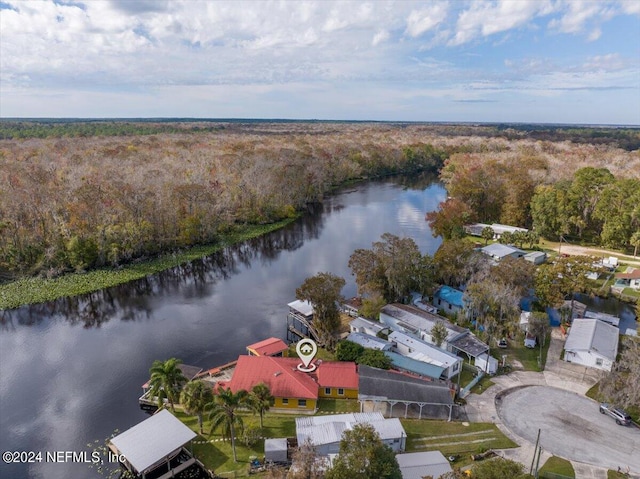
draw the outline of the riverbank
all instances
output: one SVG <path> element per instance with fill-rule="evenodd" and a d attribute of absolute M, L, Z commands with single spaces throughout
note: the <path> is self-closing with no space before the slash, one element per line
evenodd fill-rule
<path fill-rule="evenodd" d="M 54 300 L 64 297 L 70 297 L 90 293 L 101 289 L 115 286 L 146 277 L 191 261 L 203 258 L 231 245 L 239 243 L 280 229 L 296 220 L 300 216 L 296 216 L 278 222 L 264 225 L 251 225 L 244 227 L 240 230 L 223 236 L 219 242 L 210 245 L 196 246 L 176 254 L 167 254 L 148 260 L 124 265 L 115 269 L 101 269 L 89 271 L 85 273 L 72 273 L 51 279 L 37 277 L 25 278 L 8 283 L 0 285 L 0 310 L 14 309 L 24 305 L 40 303 Z"/>

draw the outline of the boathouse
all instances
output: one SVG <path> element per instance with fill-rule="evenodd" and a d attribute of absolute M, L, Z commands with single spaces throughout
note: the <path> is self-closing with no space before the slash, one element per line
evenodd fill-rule
<path fill-rule="evenodd" d="M 288 348 L 287 344 L 279 338 L 272 337 L 247 346 L 246 348 L 249 355 L 258 356 L 268 356 L 281 357 Z"/>
<path fill-rule="evenodd" d="M 116 455 L 123 458 L 122 466 L 136 476 L 141 478 L 168 479 L 195 464 L 196 460 L 185 447 L 196 437 L 195 433 L 167 410 L 163 409 L 151 417 L 111 439 L 108 444 L 109 449 Z"/>

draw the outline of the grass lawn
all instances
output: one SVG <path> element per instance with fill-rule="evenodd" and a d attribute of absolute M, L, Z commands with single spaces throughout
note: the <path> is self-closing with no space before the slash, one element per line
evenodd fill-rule
<path fill-rule="evenodd" d="M 246 446 L 238 439 L 236 443 L 236 450 L 238 462 L 234 462 L 232 450 L 230 442 L 222 440 L 221 434 L 217 430 L 211 435 L 207 434 L 211 427 L 209 421 L 205 421 L 204 426 L 205 434 L 194 439 L 193 444 L 193 454 L 209 469 L 217 473 L 235 472 L 238 478 L 248 474 L 249 466 L 251 459 L 256 458 L 262 459 L 264 455 L 264 440 L 260 439 L 251 447 Z M 264 417 L 264 426 L 261 436 L 266 437 L 295 437 L 295 415 L 278 415 L 267 413 Z M 175 415 L 189 427 L 198 434 L 199 430 L 196 417 L 177 410 Z M 245 428 L 259 428 L 259 417 L 248 413 L 241 415 L 244 423 Z M 212 440 L 215 442 L 204 442 Z"/>
<path fill-rule="evenodd" d="M 454 463 L 469 463 L 471 455 L 491 449 L 501 449 L 519 446 L 504 435 L 495 424 L 487 423 L 472 423 L 465 426 L 460 422 L 455 422 L 409 419 L 399 419 L 407 433 L 407 452 L 416 452 L 434 450 L 439 450 L 446 456 L 453 455 L 458 457 Z"/>
<path fill-rule="evenodd" d="M 626 474 L 612 470 L 608 470 L 607 475 L 607 479 L 629 479 L 630 476 Z"/>
<path fill-rule="evenodd" d="M 460 380 L 460 384 L 461 388 L 465 387 L 475 378 L 476 374 L 476 368 L 472 366 L 465 364 L 462 371 Z M 488 375 L 485 375 L 471 390 L 472 393 L 480 394 L 494 384 Z M 458 381 L 456 377 L 454 381 Z"/>
<path fill-rule="evenodd" d="M 334 413 L 338 414 L 345 413 L 360 412 L 360 407 L 358 401 L 355 399 L 326 399 L 320 398 L 318 403 L 318 407 L 320 411 L 329 413 Z"/>
<path fill-rule="evenodd" d="M 508 364 L 512 365 L 513 369 L 518 369 L 515 363 L 517 362 L 521 364 L 524 370 L 529 371 L 535 371 L 539 372 L 543 370 L 545 365 L 548 351 L 550 344 L 550 337 L 551 333 L 549 332 L 542 350 L 542 354 L 541 367 L 539 367 L 538 359 L 540 355 L 540 347 L 532 348 L 525 347 L 523 338 L 519 335 L 515 340 L 508 340 L 508 347 L 499 351 L 500 355 L 506 354 L 507 356 L 506 360 Z"/>
<path fill-rule="evenodd" d="M 540 468 L 539 473 L 547 472 L 561 475 L 573 478 L 575 478 L 575 472 L 570 462 L 560 457 L 553 456 L 547 460 L 544 465 Z"/>

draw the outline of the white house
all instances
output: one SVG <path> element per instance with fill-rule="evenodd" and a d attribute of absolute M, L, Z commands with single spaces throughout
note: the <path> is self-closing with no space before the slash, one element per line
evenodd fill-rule
<path fill-rule="evenodd" d="M 481 236 L 483 228 L 489 227 L 493 230 L 494 234 L 494 239 L 499 239 L 505 232 L 511 233 L 520 232 L 527 233 L 528 231 L 527 229 L 508 225 L 498 224 L 497 223 L 491 224 L 476 223 L 474 224 L 466 225 L 464 228 L 466 233 L 472 235 L 477 236 Z"/>
<path fill-rule="evenodd" d="M 605 370 L 610 371 L 617 355 L 619 336 L 619 332 L 618 328 L 599 320 L 590 318 L 576 318 L 572 324 L 564 348 L 565 352 L 564 357 L 565 361 Z"/>
<path fill-rule="evenodd" d="M 521 258 L 525 256 L 526 252 L 513 246 L 496 243 L 484 247 L 480 249 L 480 251 L 490 257 L 495 261 L 498 262 L 507 257 L 517 258 Z"/>
<path fill-rule="evenodd" d="M 344 432 L 352 429 L 357 424 L 368 424 L 372 426 L 385 444 L 392 448 L 394 452 L 404 451 L 407 435 L 398 418 L 385 419 L 381 412 L 371 413 L 352 413 L 323 416 L 305 416 L 296 418 L 296 433 L 298 444 L 304 444 L 307 440 L 311 441 L 317 454 L 323 456 L 338 453 L 341 439 Z"/>
<path fill-rule="evenodd" d="M 381 332 L 387 329 L 387 327 L 379 322 L 375 321 L 368 320 L 362 317 L 358 317 L 349 323 L 350 333 L 363 333 L 372 336 L 377 336 Z"/>
<path fill-rule="evenodd" d="M 627 287 L 631 288 L 635 290 L 640 290 L 640 269 L 635 269 L 623 273 L 619 273 L 615 275 L 616 282 L 614 286 L 619 288 L 623 288 Z"/>
<path fill-rule="evenodd" d="M 470 359 L 488 351 L 489 347 L 473 335 L 470 330 L 451 323 L 445 318 L 409 305 L 394 303 L 383 307 L 380 313 L 380 322 L 392 330 L 409 334 L 423 341 L 431 344 L 435 342 L 431 333 L 432 328 L 439 322 L 444 323 L 447 333 L 442 348 L 457 355 L 463 353 Z"/>
<path fill-rule="evenodd" d="M 462 358 L 442 349 L 402 332 L 394 331 L 389 336 L 389 341 L 393 344 L 396 351 L 400 354 L 409 358 L 438 366 L 444 368 L 442 375 L 442 379 L 450 379 L 454 376 L 459 373 L 462 367 Z"/>
<path fill-rule="evenodd" d="M 445 313 L 455 316 L 462 311 L 464 307 L 463 296 L 463 292 L 454 288 L 444 285 L 439 288 L 434 294 L 433 302 L 437 306 Z"/>

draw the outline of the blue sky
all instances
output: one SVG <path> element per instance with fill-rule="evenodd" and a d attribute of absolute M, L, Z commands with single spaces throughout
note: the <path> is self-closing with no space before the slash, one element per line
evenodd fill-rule
<path fill-rule="evenodd" d="M 238 2 L 184 0 L 0 1 L 0 117 L 138 117 L 269 118 L 363 120 L 640 124 L 640 0 L 600 1 L 581 0 L 409 1 L 270 1 Z"/>

